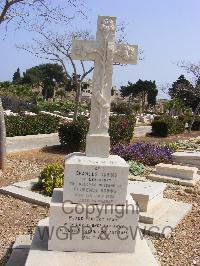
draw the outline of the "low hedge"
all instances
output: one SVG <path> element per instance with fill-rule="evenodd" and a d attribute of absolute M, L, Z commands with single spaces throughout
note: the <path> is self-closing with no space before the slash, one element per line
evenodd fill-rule
<path fill-rule="evenodd" d="M 73 122 L 69 122 L 61 125 L 60 126 L 58 130 L 60 143 L 63 145 L 65 145 L 70 149 L 72 149 L 78 151 L 85 148 L 86 137 L 89 127 L 89 122 L 85 119 L 87 118 L 79 118 L 78 121 Z M 121 115 L 123 116 L 110 117 L 110 127 L 109 132 L 111 140 L 111 144 L 122 143 L 129 143 L 132 138 L 134 129 L 135 121 L 135 117 L 133 116 L 125 116 Z"/>
<path fill-rule="evenodd" d="M 42 114 L 38 114 L 40 115 L 32 116 L 23 115 L 15 116 L 5 116 L 6 129 L 6 133 L 7 137 L 20 136 L 31 135 L 44 134 L 48 134 L 56 132 L 58 128 L 60 119 L 59 118 L 48 115 Z"/>
<path fill-rule="evenodd" d="M 160 119 L 157 119 L 152 122 L 152 129 L 153 135 L 162 137 L 166 137 L 170 135 L 179 134 L 184 132 L 185 128 L 185 121 L 183 120 L 178 119 L 170 117 L 171 116 L 162 116 L 164 117 L 160 117 Z"/>

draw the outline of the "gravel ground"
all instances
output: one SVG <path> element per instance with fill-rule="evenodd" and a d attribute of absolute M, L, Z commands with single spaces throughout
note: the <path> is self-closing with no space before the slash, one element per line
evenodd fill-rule
<path fill-rule="evenodd" d="M 5 265 L 5 263 L 8 259 L 10 255 L 12 245 L 14 242 L 17 235 L 24 234 L 33 234 L 38 221 L 48 216 L 48 209 L 7 196 L 5 196 L 0 194 L 0 265 Z M 23 180 L 27 180 L 36 177 L 38 173 L 47 163 L 51 163 L 56 161 L 63 162 L 64 158 L 64 154 L 57 154 L 57 152 L 51 153 L 39 151 L 35 151 L 28 152 L 18 153 L 7 156 L 7 166 L 5 172 L 0 174 L 0 187 L 5 186 Z"/>
<path fill-rule="evenodd" d="M 173 231 L 171 237 L 168 239 L 157 239 L 151 238 L 152 241 L 156 249 L 161 265 L 174 266 L 185 266 L 196 265 L 200 266 L 200 185 L 194 188 L 185 188 L 180 186 L 170 185 L 165 192 L 165 197 L 193 204 L 193 208 L 189 215 L 185 217 L 183 221 Z"/>
<path fill-rule="evenodd" d="M 150 238 L 154 244 L 157 256 L 162 266 L 179 266 L 200 265 L 200 184 L 194 188 L 189 188 L 173 185 L 169 185 L 165 193 L 165 197 L 194 204 L 191 212 L 173 232 L 172 236 L 168 239 L 157 239 L 152 237 Z M 0 265 L 5 265 L 5 263 L 9 257 L 12 245 L 17 235 L 22 234 L 32 234 L 38 221 L 48 216 L 48 209 L 7 196 L 0 195 L 0 248 Z M 66 152 L 62 152 L 49 149 L 43 151 L 35 151 L 12 154 L 7 157 L 7 168 L 5 172 L 0 175 L 0 186 L 4 186 L 22 180 L 30 179 L 35 177 L 45 164 L 57 161 L 63 162 Z"/>

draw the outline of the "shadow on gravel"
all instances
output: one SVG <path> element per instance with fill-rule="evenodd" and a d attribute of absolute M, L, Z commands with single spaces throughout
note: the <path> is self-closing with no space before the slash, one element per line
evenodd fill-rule
<path fill-rule="evenodd" d="M 9 247 L 7 248 L 6 252 L 2 258 L 0 260 L 0 266 L 3 266 L 7 264 L 5 263 L 7 263 L 12 252 L 12 247 L 14 243 L 15 242 L 11 243 Z"/>
<path fill-rule="evenodd" d="M 54 145 L 56 146 L 51 146 L 42 148 L 41 151 L 45 153 L 53 154 L 57 154 L 66 155 L 70 153 L 74 152 L 74 149 L 71 149 L 65 146 L 59 145 Z"/>

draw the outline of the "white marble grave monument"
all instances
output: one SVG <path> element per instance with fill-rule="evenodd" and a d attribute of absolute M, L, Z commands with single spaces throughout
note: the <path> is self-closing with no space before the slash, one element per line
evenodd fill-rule
<path fill-rule="evenodd" d="M 55 191 L 51 204 L 49 228 L 51 230 L 55 227 L 66 226 L 69 234 L 74 225 L 78 226 L 78 231 L 82 231 L 73 235 L 73 240 L 60 241 L 54 230 L 52 237 L 49 241 L 49 250 L 69 251 L 114 252 L 133 252 L 135 247 L 135 240 L 128 239 L 122 242 L 118 237 L 119 231 L 117 228 L 122 227 L 130 228 L 132 226 L 136 228 L 138 219 L 137 207 L 131 197 L 127 198 L 127 194 L 128 176 L 129 168 L 124 159 L 114 155 L 109 155 L 110 143 L 110 138 L 108 133 L 109 123 L 110 103 L 112 83 L 112 71 L 114 62 L 123 63 L 136 63 L 137 59 L 137 46 L 121 45 L 117 45 L 115 41 L 116 23 L 116 18 L 110 17 L 99 17 L 97 27 L 97 34 L 96 41 L 74 40 L 72 46 L 72 58 L 75 60 L 93 60 L 95 63 L 93 81 L 93 89 L 90 119 L 90 127 L 86 142 L 86 154 L 76 153 L 71 154 L 66 157 L 65 164 L 64 191 Z M 126 202 L 130 205 L 127 209 L 127 213 L 123 218 L 117 218 L 115 213 L 110 213 L 107 207 L 108 203 L 112 206 L 121 205 L 118 207 L 122 212 Z M 109 228 L 110 236 L 110 241 L 106 241 L 102 246 L 101 233 L 102 228 Z M 68 212 L 72 211 L 71 219 L 63 214 L 63 203 L 68 202 L 65 206 Z M 89 229 L 93 228 L 91 233 L 83 240 L 83 234 L 86 235 L 83 231 L 87 225 Z M 98 204 L 102 210 L 101 217 L 95 218 L 98 214 L 98 210 L 91 204 Z M 77 205 L 82 206 L 83 212 L 80 216 L 76 210 Z M 86 217 L 88 204 L 92 208 L 90 217 Z M 122 230 L 124 235 L 131 233 L 126 230 Z M 66 233 L 64 229 L 63 234 Z"/>
<path fill-rule="evenodd" d="M 136 203 L 130 195 L 127 196 L 128 175 L 129 169 L 128 164 L 120 156 L 109 155 L 110 143 L 110 138 L 108 133 L 109 123 L 111 90 L 112 86 L 112 72 L 114 63 L 128 64 L 136 64 L 137 60 L 138 49 L 137 45 L 117 44 L 115 40 L 116 24 L 116 17 L 110 17 L 100 16 L 98 19 L 96 41 L 91 41 L 73 40 L 72 53 L 72 60 L 93 60 L 95 65 L 94 69 L 91 111 L 90 116 L 90 126 L 86 142 L 86 153 L 74 153 L 67 156 L 65 162 L 64 189 L 54 189 L 52 200 L 50 206 L 50 218 L 37 227 L 41 230 L 44 226 L 49 225 L 48 229 L 49 233 L 48 246 L 49 251 L 45 254 L 43 250 L 46 249 L 47 237 L 41 241 L 45 242 L 41 245 L 37 230 L 33 242 L 26 264 L 27 266 L 34 265 L 33 261 L 37 255 L 41 265 L 48 265 L 49 261 L 55 265 L 71 265 L 75 266 L 82 265 L 100 265 L 106 265 L 113 266 L 122 265 L 127 266 L 132 265 L 149 266 L 158 265 L 144 240 L 138 239 L 138 219 L 139 215 Z M 145 256 L 141 255 L 141 248 Z M 48 254 L 52 258 L 48 261 Z M 100 255 L 100 252 L 107 252 Z"/>

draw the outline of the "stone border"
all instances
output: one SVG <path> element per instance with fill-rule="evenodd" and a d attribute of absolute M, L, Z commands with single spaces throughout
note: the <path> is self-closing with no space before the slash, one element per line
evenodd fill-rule
<path fill-rule="evenodd" d="M 2 194 L 11 196 L 25 201 L 43 206 L 47 206 L 48 207 L 50 206 L 51 198 L 52 197 L 45 196 L 41 194 L 31 191 L 31 188 L 36 184 L 38 179 L 37 178 L 33 179 L 15 183 L 9 186 L 0 188 L 0 193 Z"/>
<path fill-rule="evenodd" d="M 26 262 L 30 248 L 32 240 L 31 237 L 31 235 L 20 235 L 16 237 L 16 239 L 15 243 L 14 243 L 12 248 L 12 252 L 6 264 L 6 266 L 24 266 Z"/>
<path fill-rule="evenodd" d="M 56 136 L 57 138 L 58 134 L 59 133 L 51 133 L 49 134 L 41 134 L 31 135 L 19 136 L 9 137 L 5 138 L 9 141 L 14 140 L 23 140 L 28 139 L 28 140 L 40 138 L 52 137 Z"/>
<path fill-rule="evenodd" d="M 15 241 L 12 247 L 12 252 L 6 264 L 6 266 L 24 266 L 26 262 L 30 249 L 32 241 L 32 236 L 30 235 L 20 235 L 18 236 L 17 236 Z M 160 266 L 160 263 L 159 263 L 156 250 L 151 240 L 149 239 L 145 239 L 152 253 L 157 260 L 158 265 Z"/>
<path fill-rule="evenodd" d="M 196 178 L 192 180 L 183 179 L 179 178 L 171 177 L 169 176 L 159 175 L 155 173 L 151 173 L 151 174 L 147 176 L 147 179 L 149 179 L 153 181 L 162 182 L 171 183 L 177 185 L 188 186 L 193 187 L 200 181 L 200 177 L 198 174 L 197 178 Z"/>
<path fill-rule="evenodd" d="M 160 216 L 151 224 L 139 222 L 139 226 L 144 235 L 147 235 L 157 237 L 168 238 L 170 237 L 172 232 L 176 227 L 189 213 L 192 209 L 192 204 L 186 203 L 181 202 L 170 199 L 164 198 L 162 203 L 166 202 L 165 203 L 169 204 L 169 206 L 166 211 Z"/>

